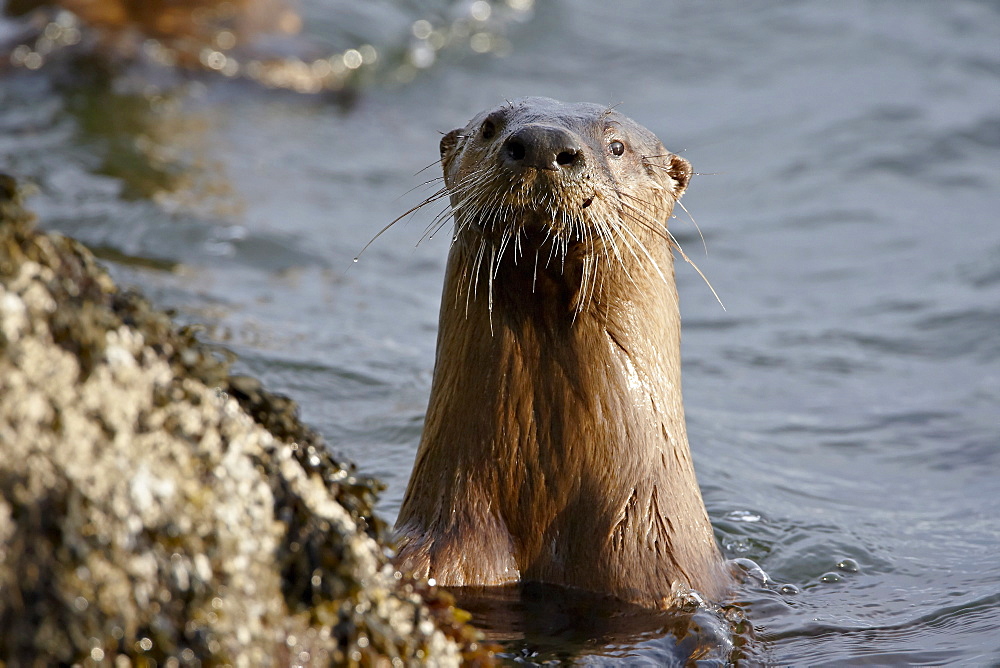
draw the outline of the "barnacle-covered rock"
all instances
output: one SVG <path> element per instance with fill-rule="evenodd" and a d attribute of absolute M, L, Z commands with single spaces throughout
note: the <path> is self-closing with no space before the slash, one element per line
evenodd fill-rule
<path fill-rule="evenodd" d="M 11 665 L 96 664 L 121 658 L 160 665 L 402 665 L 431 660 L 443 666 L 491 658 L 454 614 L 448 598 L 398 576 L 385 557 L 385 527 L 371 509 L 379 486 L 332 459 L 319 436 L 298 421 L 293 401 L 268 393 L 252 378 L 230 377 L 228 356 L 197 341 L 191 329 L 180 329 L 138 294 L 119 290 L 84 247 L 69 238 L 35 232 L 12 178 L 0 175 L 0 590 L 0 663 Z"/>

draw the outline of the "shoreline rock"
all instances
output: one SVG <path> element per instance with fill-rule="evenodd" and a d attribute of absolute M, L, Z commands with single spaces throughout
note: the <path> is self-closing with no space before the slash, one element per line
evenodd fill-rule
<path fill-rule="evenodd" d="M 266 392 L 254 378 L 229 376 L 229 359 L 179 327 L 135 292 L 119 290 L 85 247 L 69 238 L 35 231 L 12 178 L 0 174 L 0 629 L 0 661 L 12 666 L 121 661 L 162 665 L 230 664 L 235 666 L 456 664 L 490 661 L 492 656 L 444 593 L 396 574 L 386 556 L 388 530 L 372 511 L 379 484 L 357 476 L 351 466 L 336 462 L 316 433 L 298 421 L 294 401 Z"/>

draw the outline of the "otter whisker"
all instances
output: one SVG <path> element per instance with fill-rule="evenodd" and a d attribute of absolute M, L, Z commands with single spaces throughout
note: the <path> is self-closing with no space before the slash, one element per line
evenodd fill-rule
<path fill-rule="evenodd" d="M 633 248 L 633 245 L 622 231 L 627 227 L 619 220 L 615 220 L 609 224 L 609 229 L 618 235 L 622 242 L 624 242 L 626 248 L 635 261 L 637 265 L 641 265 L 641 260 Z M 638 284 L 632 274 L 628 267 L 625 263 L 623 258 L 620 257 L 621 268 L 626 277 L 629 282 L 638 288 Z"/>
<path fill-rule="evenodd" d="M 514 242 L 514 248 L 515 264 L 517 261 L 522 255 L 522 234 L 524 233 L 523 228 L 519 228 L 515 231 Z"/>
<path fill-rule="evenodd" d="M 635 233 L 626 225 L 618 225 L 617 229 L 625 234 L 633 240 L 634 244 L 629 245 L 630 251 L 635 255 L 633 248 L 637 247 L 647 259 L 657 274 L 664 283 L 670 283 L 661 270 L 658 264 L 653 258 L 646 247 Z"/>
<path fill-rule="evenodd" d="M 644 211 L 632 205 L 622 202 L 623 211 L 628 215 L 629 219 L 638 224 L 639 226 L 668 244 L 671 242 L 666 224 L 660 220 L 651 217 Z"/>
<path fill-rule="evenodd" d="M 488 317 L 491 336 L 494 336 L 493 318 L 494 290 L 493 292 L 494 276 L 494 266 L 497 262 L 496 247 L 491 245 L 491 255 L 488 279 Z"/>
<path fill-rule="evenodd" d="M 700 227 L 688 209 L 684 206 L 682 202 L 678 200 L 676 203 L 682 208 L 696 229 L 702 242 L 705 254 L 708 255 L 707 243 Z"/>
<path fill-rule="evenodd" d="M 497 255 L 498 262 L 494 270 L 494 278 L 496 278 L 496 273 L 500 270 L 499 261 L 503 256 L 507 248 L 507 246 L 511 238 L 511 232 L 510 227 L 504 230 L 498 250 Z"/>
<path fill-rule="evenodd" d="M 539 248 L 536 248 L 535 253 L 534 269 L 532 279 L 532 294 L 535 294 L 538 274 Z"/>
<path fill-rule="evenodd" d="M 444 179 L 443 177 L 436 177 L 427 180 L 411 188 L 396 199 L 400 199 L 418 190 L 422 189 L 435 183 L 441 182 L 443 185 Z M 446 190 L 446 187 L 442 187 L 441 190 Z"/>
<path fill-rule="evenodd" d="M 589 284 L 586 302 L 580 305 L 581 310 L 589 306 L 593 302 L 597 287 L 597 280 L 599 276 L 603 279 L 603 275 L 600 271 L 600 266 L 601 254 L 595 255 L 592 253 L 585 258 L 585 267 L 589 274 Z M 581 220 L 577 224 L 584 230 L 585 242 L 587 248 L 594 248 L 595 239 L 603 239 L 603 222 L 597 224 L 593 229 Z"/>
<path fill-rule="evenodd" d="M 432 220 L 425 230 L 424 233 L 417 242 L 417 245 L 421 244 L 425 239 L 430 239 L 437 235 L 453 216 L 453 211 L 451 206 L 445 206 Z"/>
<path fill-rule="evenodd" d="M 630 270 L 625 261 L 618 244 L 618 235 L 613 232 L 614 226 L 602 219 L 598 223 L 597 229 L 599 238 L 603 241 L 605 248 L 610 245 L 611 249 L 611 253 L 617 261 L 620 269 L 630 283 L 636 286 L 636 282 L 633 277 Z M 605 251 L 605 261 L 608 272 L 614 271 L 611 256 Z M 601 280 L 602 290 L 603 292 L 604 273 L 601 273 Z"/>
<path fill-rule="evenodd" d="M 591 257 L 585 257 L 582 262 L 579 292 L 576 296 L 576 303 L 573 310 L 572 322 L 575 322 L 580 313 L 582 312 L 584 303 L 588 301 L 588 283 L 591 276 Z"/>
<path fill-rule="evenodd" d="M 680 200 L 676 200 L 675 204 L 680 206 L 683 209 L 698 232 L 704 247 L 706 256 L 708 252 L 706 240 L 699 226 L 693 216 Z M 645 201 L 626 193 L 620 193 L 637 201 L 638 201 L 642 204 L 647 204 Z M 656 221 L 655 231 L 659 232 L 659 221 Z"/>
<path fill-rule="evenodd" d="M 654 217 L 648 213 L 648 209 L 653 207 L 652 203 L 627 192 L 618 193 L 620 197 L 636 202 L 638 205 L 629 202 L 621 201 L 621 205 L 627 209 L 635 221 L 639 223 L 645 228 L 665 241 L 669 241 L 665 233 L 666 229 L 666 223 L 662 219 Z"/>
<path fill-rule="evenodd" d="M 582 281 L 584 288 L 582 299 L 578 303 L 576 313 L 580 313 L 591 304 L 594 298 L 599 271 L 600 257 L 590 254 L 584 257 L 583 264 L 583 277 Z M 581 224 L 586 238 L 586 243 L 588 248 L 592 247 L 594 235 L 593 230 Z"/>
<path fill-rule="evenodd" d="M 725 311 L 726 307 L 710 282 L 700 269 L 686 254 L 674 236 L 668 230 L 667 232 L 670 237 L 673 244 L 684 260 L 693 267 L 709 288 L 715 298 L 723 309 Z"/>
<path fill-rule="evenodd" d="M 610 243 L 613 254 L 618 261 L 620 267 L 626 274 L 628 271 L 614 235 L 612 233 L 611 225 L 602 218 L 598 218 L 597 221 L 598 236 L 606 243 Z M 609 271 L 611 268 L 610 257 L 608 263 Z"/>
<path fill-rule="evenodd" d="M 566 236 L 563 232 L 562 226 L 559 227 L 557 233 L 557 238 L 561 254 L 560 257 L 560 273 L 565 275 L 565 268 L 566 258 L 568 251 L 568 241 Z M 554 210 L 552 216 L 553 223 L 555 223 L 556 217 Z"/>
<path fill-rule="evenodd" d="M 618 218 L 614 220 L 616 227 L 626 231 L 633 241 L 639 245 L 645 250 L 645 246 L 636 233 L 624 224 L 625 220 L 635 223 L 643 230 L 651 233 L 665 242 L 670 243 L 665 234 L 665 225 L 659 220 L 653 217 L 646 209 L 651 208 L 652 204 L 625 191 L 617 192 L 619 205 Z M 644 206 L 640 208 L 630 203 L 625 199 L 632 199 Z M 623 237 L 622 241 L 629 241 Z"/>
<path fill-rule="evenodd" d="M 383 234 L 395 224 L 404 218 L 411 215 L 423 207 L 440 199 L 448 194 L 448 189 L 445 187 L 440 189 L 429 197 L 401 214 L 378 231 L 362 248 L 354 258 L 355 262 L 359 260 L 360 256 Z"/>
<path fill-rule="evenodd" d="M 418 176 L 429 169 L 438 166 L 442 164 L 442 159 L 438 157 L 438 159 L 430 163 L 416 172 L 414 175 Z"/>
<path fill-rule="evenodd" d="M 466 317 L 468 317 L 468 313 L 470 302 L 470 298 L 478 298 L 478 288 L 480 271 L 482 260 L 484 256 L 485 250 L 487 244 L 485 239 L 481 239 L 478 250 L 476 252 L 472 270 L 469 276 L 469 284 L 466 293 Z"/>
<path fill-rule="evenodd" d="M 483 262 L 488 244 L 485 239 L 481 239 L 477 252 L 474 270 L 472 274 L 471 293 L 473 299 L 478 299 L 478 292 L 481 279 L 481 274 Z M 467 300 L 467 310 L 468 308 L 468 298 Z"/>
<path fill-rule="evenodd" d="M 709 288 L 713 295 L 725 310 L 724 304 L 712 285 L 704 274 L 682 249 L 676 238 L 665 225 L 653 222 L 644 212 L 637 208 L 623 202 L 623 206 L 627 207 L 630 213 L 638 217 L 633 219 L 642 225 L 647 229 L 664 238 L 679 252 L 684 260 L 693 267 Z M 640 199 L 627 193 L 619 193 L 636 200 L 641 201 Z M 680 204 L 679 200 L 675 203 Z M 704 243 L 704 236 L 702 240 Z"/>

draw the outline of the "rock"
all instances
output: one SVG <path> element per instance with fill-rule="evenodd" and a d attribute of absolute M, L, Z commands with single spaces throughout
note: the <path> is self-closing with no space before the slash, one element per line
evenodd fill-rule
<path fill-rule="evenodd" d="M 150 665 L 230 664 L 236 666 L 457 664 L 465 660 L 487 662 L 491 656 L 444 594 L 400 576 L 388 562 L 385 524 L 371 510 L 379 487 L 333 459 L 319 436 L 298 421 L 293 401 L 266 392 L 255 379 L 229 376 L 229 356 L 198 341 L 191 329 L 178 328 L 137 293 L 119 290 L 84 247 L 69 238 L 35 231 L 12 178 L 0 175 L 0 629 L 0 664 L 21 665 L 136 663 Z"/>

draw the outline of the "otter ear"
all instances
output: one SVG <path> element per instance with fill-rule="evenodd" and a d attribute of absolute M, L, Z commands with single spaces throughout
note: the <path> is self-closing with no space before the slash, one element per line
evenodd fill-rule
<path fill-rule="evenodd" d="M 667 158 L 667 168 L 666 173 L 674 183 L 666 184 L 671 191 L 675 199 L 678 199 L 686 189 L 693 173 L 691 165 L 686 159 L 676 155 L 670 154 Z"/>
<path fill-rule="evenodd" d="M 443 136 L 440 142 L 440 148 L 442 167 L 446 170 L 454 154 L 462 129 L 455 129 Z"/>

